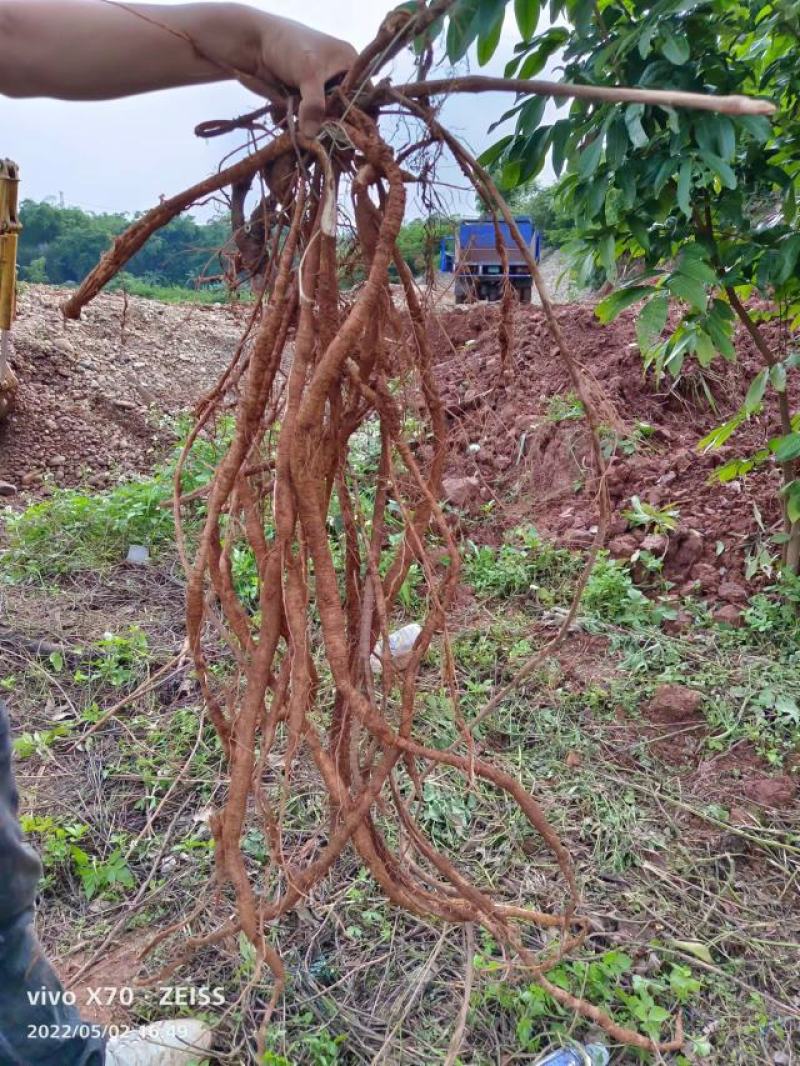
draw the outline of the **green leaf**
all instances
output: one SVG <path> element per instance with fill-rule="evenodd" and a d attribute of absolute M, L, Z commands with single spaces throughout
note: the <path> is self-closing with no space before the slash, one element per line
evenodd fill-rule
<path fill-rule="evenodd" d="M 556 175 L 560 175 L 562 169 L 565 161 L 567 144 L 572 130 L 572 126 L 570 120 L 566 119 L 561 119 L 552 126 L 552 165 Z"/>
<path fill-rule="evenodd" d="M 711 337 L 701 329 L 697 328 L 695 332 L 695 353 L 699 363 L 704 368 L 709 367 L 713 361 L 717 353 L 716 347 Z"/>
<path fill-rule="evenodd" d="M 674 65 L 682 65 L 689 59 L 691 52 L 689 43 L 685 38 L 676 36 L 667 26 L 662 31 L 663 38 L 660 47 L 661 54 Z"/>
<path fill-rule="evenodd" d="M 708 434 L 698 442 L 697 449 L 702 452 L 718 449 L 724 445 L 742 424 L 745 420 L 745 416 L 742 412 L 738 412 L 733 418 L 720 426 L 716 427 Z"/>
<path fill-rule="evenodd" d="M 611 233 L 606 235 L 601 239 L 599 247 L 599 260 L 609 277 L 615 276 L 616 272 L 616 242 L 614 234 Z"/>
<path fill-rule="evenodd" d="M 519 77 L 525 79 L 529 79 L 537 76 L 545 66 L 549 58 L 565 44 L 569 38 L 568 31 L 562 27 L 553 27 L 538 39 L 537 45 L 525 59 L 520 70 Z"/>
<path fill-rule="evenodd" d="M 631 287 L 617 290 L 598 303 L 595 309 L 596 317 L 605 325 L 611 323 L 624 309 L 633 304 L 652 294 L 653 290 L 651 286 L 636 285 Z"/>
<path fill-rule="evenodd" d="M 762 144 L 769 140 L 772 134 L 772 125 L 769 119 L 764 116 L 750 115 L 743 115 L 736 118 L 737 123 L 742 127 L 757 141 Z"/>
<path fill-rule="evenodd" d="M 632 104 L 625 108 L 625 122 L 629 137 L 634 147 L 638 148 L 642 148 L 649 143 L 649 138 L 642 125 L 642 117 L 644 113 L 644 104 Z"/>
<path fill-rule="evenodd" d="M 679 259 L 676 272 L 681 275 L 709 285 L 716 285 L 719 281 L 717 274 L 709 264 L 702 259 L 694 255 L 688 254 L 688 248 L 683 251 Z"/>
<path fill-rule="evenodd" d="M 659 341 L 667 322 L 669 301 L 667 293 L 662 290 L 656 293 L 644 306 L 640 312 L 636 322 L 636 333 L 641 351 L 645 354 Z"/>
<path fill-rule="evenodd" d="M 715 154 L 702 149 L 701 156 L 710 169 L 716 173 L 723 185 L 730 190 L 735 190 L 737 187 L 737 178 L 732 168 L 725 161 Z"/>
<path fill-rule="evenodd" d="M 784 218 L 787 224 L 791 224 L 795 219 L 797 211 L 797 205 L 795 183 L 790 181 L 786 189 L 783 200 L 783 210 Z"/>
<path fill-rule="evenodd" d="M 599 133 L 592 142 L 581 152 L 578 168 L 578 174 L 583 179 L 587 179 L 593 176 L 599 165 L 603 149 L 603 136 Z"/>
<path fill-rule="evenodd" d="M 656 34 L 658 29 L 657 23 L 653 22 L 650 26 L 646 27 L 640 35 L 638 45 L 638 50 L 641 58 L 645 60 L 652 50 L 652 41 Z"/>
<path fill-rule="evenodd" d="M 507 135 L 495 144 L 486 149 L 478 158 L 478 162 L 483 166 L 490 169 L 501 157 L 509 145 L 514 139 L 514 135 Z"/>
<path fill-rule="evenodd" d="M 708 303 L 708 297 L 704 285 L 699 281 L 682 273 L 669 275 L 666 280 L 666 285 L 673 295 L 689 304 L 699 311 L 705 311 Z"/>
<path fill-rule="evenodd" d="M 544 165 L 549 148 L 551 136 L 551 127 L 547 126 L 538 128 L 525 142 L 520 175 L 520 182 L 524 184 L 536 176 L 541 170 Z"/>
<path fill-rule="evenodd" d="M 785 436 L 780 439 L 774 454 L 777 462 L 782 463 L 792 462 L 800 457 L 800 432 L 795 432 Z"/>
<path fill-rule="evenodd" d="M 771 367 L 769 374 L 770 382 L 775 391 L 781 393 L 785 392 L 787 380 L 787 371 L 784 363 L 778 363 Z"/>
<path fill-rule="evenodd" d="M 454 63 L 462 58 L 478 35 L 480 26 L 478 20 L 480 0 L 458 0 L 451 13 L 446 40 L 446 51 L 449 60 Z"/>
<path fill-rule="evenodd" d="M 722 159 L 729 162 L 734 158 L 736 146 L 736 135 L 735 128 L 731 120 L 725 115 L 718 115 L 716 127 L 717 141 L 720 150 L 719 153 Z"/>
<path fill-rule="evenodd" d="M 768 377 L 768 371 L 766 367 L 756 375 L 751 383 L 744 402 L 744 408 L 748 413 L 752 413 L 761 403 L 765 394 Z"/>
<path fill-rule="evenodd" d="M 785 502 L 787 516 L 792 523 L 800 522 L 800 482 L 794 481 L 787 486 L 786 503 Z"/>
<path fill-rule="evenodd" d="M 523 40 L 528 41 L 532 38 L 536 30 L 538 23 L 540 11 L 539 0 L 515 0 L 515 16 L 520 33 Z"/>
<path fill-rule="evenodd" d="M 521 135 L 530 136 L 539 126 L 547 104 L 547 98 L 542 96 L 540 97 L 533 97 L 524 104 L 519 114 L 517 125 L 517 130 Z"/>
<path fill-rule="evenodd" d="M 482 0 L 478 19 L 479 25 L 479 35 L 477 51 L 479 64 L 484 67 L 491 59 L 495 53 L 499 44 L 505 15 L 505 7 L 502 3 L 498 5 L 497 0 Z"/>
<path fill-rule="evenodd" d="M 692 215 L 692 206 L 690 200 L 691 185 L 693 170 L 693 166 L 691 160 L 686 160 L 681 166 L 679 173 L 677 187 L 677 201 L 679 207 L 688 220 Z"/>

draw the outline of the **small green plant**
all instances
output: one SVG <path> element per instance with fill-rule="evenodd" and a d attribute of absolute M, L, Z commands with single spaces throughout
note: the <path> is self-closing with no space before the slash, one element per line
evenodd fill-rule
<path fill-rule="evenodd" d="M 658 616 L 654 605 L 635 584 L 628 568 L 621 563 L 610 559 L 605 555 L 601 555 L 596 564 L 587 584 L 582 601 L 583 610 L 588 615 L 600 621 L 636 628 L 653 623 Z"/>
<path fill-rule="evenodd" d="M 585 414 L 583 403 L 575 393 L 570 392 L 565 394 L 555 394 L 548 398 L 546 408 L 546 417 L 548 421 L 558 423 L 563 421 L 578 420 L 582 419 Z"/>
<path fill-rule="evenodd" d="M 115 634 L 108 632 L 97 642 L 100 654 L 89 659 L 85 667 L 74 671 L 73 681 L 79 684 L 100 682 L 116 688 L 123 687 L 137 680 L 138 674 L 149 658 L 149 648 L 147 636 L 138 626 L 132 626 L 123 634 Z M 53 663 L 55 669 L 59 669 L 58 664 Z"/>
<path fill-rule="evenodd" d="M 14 752 L 18 759 L 25 760 L 37 755 L 41 758 L 45 757 L 48 750 L 52 748 L 58 739 L 70 735 L 73 728 L 71 723 L 63 722 L 48 730 L 22 733 L 13 742 Z"/>
<path fill-rule="evenodd" d="M 566 549 L 557 548 L 542 539 L 533 527 L 515 529 L 509 534 L 508 542 L 497 549 L 487 546 L 470 545 L 464 563 L 464 579 L 478 595 L 490 597 L 507 597 L 533 593 L 546 606 L 569 597 L 569 591 L 580 566 L 580 559 Z"/>
<path fill-rule="evenodd" d="M 680 513 L 679 509 L 673 504 L 668 504 L 661 508 L 657 508 L 643 501 L 637 496 L 632 496 L 631 501 L 631 507 L 623 512 L 623 516 L 631 527 L 642 527 L 651 529 L 655 533 L 665 535 L 677 529 Z"/>
<path fill-rule="evenodd" d="M 669 1022 L 675 1010 L 691 1002 L 702 988 L 702 982 L 694 976 L 689 966 L 673 965 L 664 967 L 656 976 L 646 977 L 635 972 L 632 956 L 613 949 L 590 961 L 580 960 L 561 964 L 548 974 L 548 979 L 555 985 L 574 995 L 583 996 L 611 1013 L 619 1022 L 646 1034 L 654 1040 L 663 1039 Z M 504 982 L 490 984 L 484 995 L 489 1004 L 509 1013 L 515 1024 L 515 1032 L 519 1050 L 529 1054 L 539 1052 L 553 1041 L 580 1035 L 586 1024 L 578 1021 L 578 1029 L 574 1031 L 575 1017 L 537 984 L 521 987 Z M 491 974 L 497 964 L 482 953 L 476 956 L 476 966 Z"/>
<path fill-rule="evenodd" d="M 22 815 L 20 821 L 23 832 L 35 834 L 38 838 L 39 846 L 48 882 L 52 882 L 59 874 L 75 873 L 78 877 L 88 900 L 99 894 L 117 895 L 120 888 L 133 888 L 134 878 L 120 847 L 115 848 L 106 859 L 101 859 L 90 855 L 79 845 L 89 832 L 89 825 L 75 822 L 63 822 L 48 816 Z"/>

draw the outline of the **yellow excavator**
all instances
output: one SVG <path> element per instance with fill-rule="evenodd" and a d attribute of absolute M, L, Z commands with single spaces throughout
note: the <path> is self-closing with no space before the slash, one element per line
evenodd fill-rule
<path fill-rule="evenodd" d="M 18 214 L 19 169 L 13 161 L 0 159 L 0 421 L 13 409 L 18 383 L 10 365 L 11 345 L 11 330 L 15 314 L 16 300 L 16 271 L 18 235 L 21 229 Z"/>

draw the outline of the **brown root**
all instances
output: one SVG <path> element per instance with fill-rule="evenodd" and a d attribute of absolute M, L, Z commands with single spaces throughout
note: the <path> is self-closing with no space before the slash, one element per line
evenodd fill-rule
<path fill-rule="evenodd" d="M 158 979 L 166 979 L 192 952 L 242 930 L 274 977 L 273 1005 L 283 988 L 286 973 L 268 928 L 312 893 L 347 848 L 353 848 L 391 902 L 413 914 L 488 931 L 557 1001 L 603 1028 L 614 1040 L 655 1051 L 680 1047 L 682 1032 L 664 1046 L 619 1025 L 600 1009 L 550 983 L 546 975 L 587 933 L 573 859 L 544 814 L 543 807 L 515 777 L 480 756 L 460 712 L 446 622 L 459 577 L 460 553 L 440 502 L 448 433 L 433 371 L 424 304 L 396 246 L 406 207 L 407 177 L 375 121 L 349 94 L 408 33 L 409 19 L 386 25 L 349 83 L 345 83 L 323 141 L 308 142 L 293 128 L 242 162 L 153 211 L 123 236 L 66 307 L 74 315 L 159 226 L 212 189 L 235 184 L 237 221 L 244 219 L 244 196 L 253 176 L 280 160 L 281 232 L 270 248 L 262 302 L 251 318 L 254 337 L 240 348 L 219 384 L 204 400 L 185 452 L 224 406 L 235 406 L 234 436 L 208 487 L 206 519 L 192 560 L 182 531 L 183 459 L 176 472 L 174 504 L 180 552 L 187 570 L 187 638 L 205 701 L 227 757 L 228 784 L 224 805 L 212 819 L 218 888 L 233 890 L 236 915 L 203 937 L 189 936 Z M 518 809 L 551 858 L 553 876 L 561 882 L 563 901 L 556 910 L 499 900 L 428 839 L 415 814 L 425 776 L 440 767 L 497 791 Z M 448 147 L 495 216 L 507 223 L 528 264 L 556 344 L 586 409 L 594 452 L 600 530 L 581 588 L 604 537 L 609 513 L 596 393 L 566 346 L 536 264 L 490 176 L 413 94 L 390 93 L 392 102 L 423 123 L 425 143 Z M 417 681 L 426 654 L 438 634 L 460 740 L 448 750 L 433 749 L 417 740 Z M 402 667 L 385 654 L 377 677 L 370 657 L 380 637 L 385 645 L 399 591 L 415 563 L 424 576 L 428 606 L 415 643 Z M 286 811 L 300 766 L 315 774 L 327 801 L 326 822 L 309 848 L 293 850 L 284 831 Z M 340 185 L 352 187 L 357 250 L 367 278 L 354 293 L 340 293 L 336 227 Z M 273 864 L 255 882 L 241 851 L 242 837 L 254 817 L 261 820 Z M 251 554 L 258 577 L 257 604 L 238 593 L 232 564 L 236 550 Z M 207 645 L 211 624 L 222 628 L 236 667 L 227 676 L 209 667 Z M 517 301 L 509 286 L 502 301 L 501 334 L 504 372 L 512 367 L 511 326 Z M 365 472 L 354 467 L 353 454 L 367 439 L 376 442 L 374 464 Z M 393 265 L 400 279 L 400 309 L 393 302 L 388 272 Z M 414 440 L 405 434 L 409 406 L 414 412 Z M 483 717 L 507 696 L 507 688 L 495 695 Z M 556 931 L 557 947 L 535 930 Z M 529 675 L 549 646 L 514 681 Z M 577 598 L 560 638 L 578 609 Z"/>

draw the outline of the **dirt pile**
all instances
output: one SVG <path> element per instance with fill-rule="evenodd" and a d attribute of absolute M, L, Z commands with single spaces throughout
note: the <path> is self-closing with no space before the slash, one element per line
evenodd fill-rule
<path fill-rule="evenodd" d="M 65 321 L 59 308 L 67 293 L 50 287 L 26 286 L 19 301 L 19 316 L 15 328 L 15 354 L 12 363 L 20 382 L 16 412 L 0 427 L 0 479 L 24 489 L 36 488 L 49 474 L 57 485 L 70 486 L 85 482 L 103 487 L 112 475 L 147 470 L 169 437 L 162 425 L 165 417 L 184 411 L 215 382 L 233 354 L 244 327 L 247 310 L 227 307 L 172 305 L 116 294 L 101 295 L 76 323 Z"/>
<path fill-rule="evenodd" d="M 776 433 L 775 412 L 769 407 L 743 427 L 728 445 L 714 453 L 699 455 L 696 444 L 710 429 L 736 412 L 761 362 L 747 335 L 737 336 L 738 364 L 716 362 L 709 372 L 688 368 L 679 383 L 656 383 L 652 374 L 645 374 L 634 331 L 635 312 L 625 312 L 612 326 L 601 326 L 591 306 L 572 304 L 558 308 L 560 324 L 574 353 L 605 398 L 609 424 L 605 445 L 610 461 L 609 484 L 615 511 L 610 544 L 613 554 L 626 558 L 642 548 L 665 558 L 665 574 L 683 591 L 700 591 L 739 606 L 748 594 L 741 584 L 746 558 L 780 528 L 779 472 L 767 469 L 723 486 L 709 480 L 714 468 L 735 456 L 752 454 Z M 473 532 L 484 539 L 525 523 L 576 548 L 590 544 L 597 513 L 593 497 L 586 487 L 591 471 L 588 431 L 540 309 L 518 308 L 515 319 L 514 366 L 508 381 L 503 382 L 496 332 L 498 309 L 484 303 L 464 311 L 442 312 L 431 326 L 437 373 L 452 433 L 447 477 L 477 478 L 480 485 L 465 509 L 475 519 L 491 504 L 492 532 L 484 525 Z M 631 528 L 623 514 L 634 495 L 656 508 L 678 510 L 678 528 L 664 537 L 644 528 Z"/>

